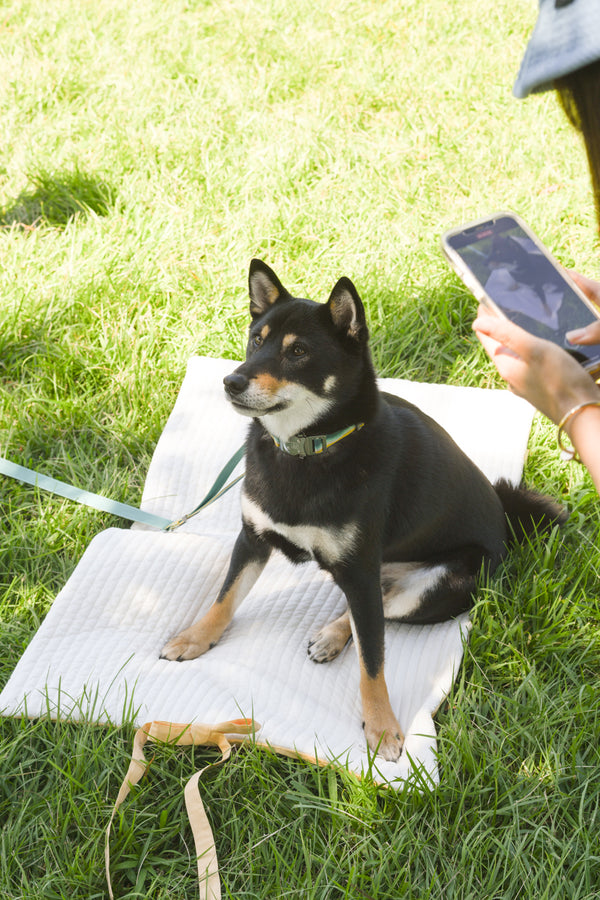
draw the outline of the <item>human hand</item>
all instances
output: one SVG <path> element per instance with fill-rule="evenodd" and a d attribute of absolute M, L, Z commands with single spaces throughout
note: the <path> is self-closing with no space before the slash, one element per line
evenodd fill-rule
<path fill-rule="evenodd" d="M 566 338 L 571 344 L 578 345 L 590 345 L 600 343 L 600 320 L 590 324 L 584 328 L 574 330 L 566 333 Z M 568 272 L 573 280 L 591 302 L 600 308 L 600 283 L 574 272 Z"/>
<path fill-rule="evenodd" d="M 480 306 L 473 328 L 501 375 L 507 382 L 514 393 L 526 399 L 553 421 L 558 424 L 567 412 L 579 403 L 600 400 L 600 390 L 591 377 L 568 353 L 554 343 L 534 336 L 513 323 L 490 313 L 485 307 Z"/>

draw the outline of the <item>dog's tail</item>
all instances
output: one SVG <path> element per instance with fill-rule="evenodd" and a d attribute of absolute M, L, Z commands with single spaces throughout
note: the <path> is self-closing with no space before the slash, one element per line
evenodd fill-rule
<path fill-rule="evenodd" d="M 528 489 L 524 487 L 515 487 L 505 480 L 501 479 L 495 483 L 494 487 L 502 503 L 511 531 L 510 541 L 523 541 L 526 537 L 535 532 L 539 534 L 550 531 L 554 526 L 564 524 L 568 518 L 568 511 L 550 497 Z"/>

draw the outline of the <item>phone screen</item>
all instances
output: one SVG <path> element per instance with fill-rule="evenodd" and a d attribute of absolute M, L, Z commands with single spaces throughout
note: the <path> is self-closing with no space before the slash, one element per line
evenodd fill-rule
<path fill-rule="evenodd" d="M 531 333 L 557 343 L 583 364 L 600 363 L 600 345 L 584 346 L 570 345 L 565 336 L 566 332 L 585 326 L 597 319 L 551 261 L 543 253 L 540 248 L 511 216 L 499 217 L 448 236 L 447 241 L 477 279 L 487 295 L 508 318 Z"/>

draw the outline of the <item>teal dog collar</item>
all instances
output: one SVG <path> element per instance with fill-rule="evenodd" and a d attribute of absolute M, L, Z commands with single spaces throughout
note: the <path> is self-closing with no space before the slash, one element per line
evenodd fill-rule
<path fill-rule="evenodd" d="M 274 442 L 277 447 L 289 455 L 301 458 L 309 456 L 319 455 L 344 438 L 361 429 L 365 423 L 359 423 L 329 435 L 322 435 L 312 436 L 298 435 L 291 437 L 288 441 L 283 441 L 276 437 L 272 436 Z"/>

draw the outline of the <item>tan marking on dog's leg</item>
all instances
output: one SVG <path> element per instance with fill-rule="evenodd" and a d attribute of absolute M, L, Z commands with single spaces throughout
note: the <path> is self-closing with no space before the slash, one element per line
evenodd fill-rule
<path fill-rule="evenodd" d="M 339 617 L 321 628 L 310 640 L 308 646 L 308 655 L 314 662 L 321 663 L 330 661 L 337 657 L 349 641 L 352 635 L 349 612 L 347 611 Z"/>
<path fill-rule="evenodd" d="M 237 608 L 253 586 L 265 565 L 256 563 L 247 566 L 238 576 L 231 586 L 220 599 L 214 602 L 207 612 L 200 620 L 178 634 L 167 643 L 163 649 L 161 657 L 171 660 L 189 660 L 204 654 L 216 644 L 231 621 Z"/>
<path fill-rule="evenodd" d="M 355 644 L 357 648 L 360 671 L 360 688 L 363 716 L 363 726 L 367 742 L 371 750 L 389 761 L 397 761 L 402 751 L 404 736 L 396 717 L 392 709 L 385 679 L 383 653 L 374 674 L 370 674 L 363 658 L 358 632 L 351 613 L 349 617 Z"/>
<path fill-rule="evenodd" d="M 373 678 L 368 675 L 361 664 L 360 688 L 364 721 L 363 725 L 367 742 L 372 751 L 390 761 L 395 761 L 399 759 L 404 741 L 403 733 L 391 707 L 386 683 L 383 671 Z"/>

